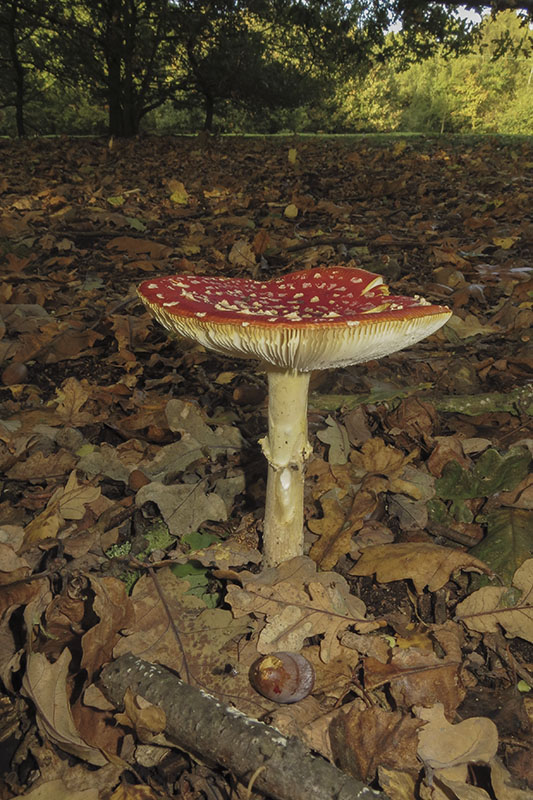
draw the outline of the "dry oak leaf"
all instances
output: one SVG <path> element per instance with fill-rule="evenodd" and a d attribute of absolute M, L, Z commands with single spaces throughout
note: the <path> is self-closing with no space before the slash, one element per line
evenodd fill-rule
<path fill-rule="evenodd" d="M 408 709 L 416 705 L 431 705 L 436 697 L 440 699 L 445 709 L 446 716 L 451 719 L 466 694 L 459 677 L 461 663 L 439 658 L 433 653 L 421 651 L 415 648 L 393 650 L 393 656 L 388 664 L 384 664 L 371 658 L 365 658 L 364 663 L 365 689 L 371 690 L 387 683 L 396 707 L 400 709 Z"/>
<path fill-rule="evenodd" d="M 90 413 L 81 409 L 90 397 L 90 393 L 86 379 L 81 382 L 75 378 L 71 377 L 65 380 L 60 388 L 56 390 L 57 401 L 58 401 L 55 411 L 63 423 L 69 423 L 75 425 L 86 424 L 95 421 L 95 417 Z"/>
<path fill-rule="evenodd" d="M 87 505 L 98 499 L 101 493 L 100 488 L 84 484 L 79 484 L 76 477 L 76 472 L 72 471 L 66 485 L 57 489 L 51 497 L 44 511 L 40 514 L 25 527 L 23 548 L 26 548 L 45 538 L 54 538 L 65 520 L 79 520 L 83 518 Z"/>
<path fill-rule="evenodd" d="M 201 481 L 195 484 L 166 485 L 158 481 L 153 481 L 140 488 L 136 496 L 136 503 L 139 507 L 149 501 L 154 502 L 158 507 L 171 535 L 180 537 L 198 530 L 199 526 L 207 520 L 216 521 L 224 521 L 228 518 L 226 506 L 220 495 L 205 492 L 205 483 Z"/>
<path fill-rule="evenodd" d="M 436 444 L 427 461 L 427 465 L 432 475 L 440 478 L 445 465 L 450 461 L 457 461 L 463 468 L 467 470 L 471 468 L 472 464 L 471 460 L 465 456 L 461 440 L 457 437 L 453 436 L 441 437 L 435 437 Z"/>
<path fill-rule="evenodd" d="M 495 757 L 498 746 L 498 734 L 496 724 L 485 717 L 473 717 L 453 725 L 445 718 L 443 705 L 438 703 L 431 707 L 419 707 L 414 709 L 416 715 L 428 723 L 418 732 L 418 756 L 426 766 L 434 770 L 481 762 L 488 763 Z"/>
<path fill-rule="evenodd" d="M 398 449 L 387 445 L 380 438 L 371 438 L 363 444 L 360 452 L 352 450 L 349 457 L 349 462 L 341 465 L 329 464 L 319 459 L 313 459 L 307 471 L 313 495 L 315 499 L 333 488 L 337 488 L 339 500 L 346 494 L 353 494 L 354 489 L 364 478 L 364 488 L 376 492 L 388 492 L 408 495 L 416 500 L 421 499 L 420 487 L 403 477 L 405 469 L 417 454 L 416 450 L 407 456 Z"/>
<path fill-rule="evenodd" d="M 353 465 L 360 468 L 365 472 L 388 477 L 387 491 L 394 493 L 406 494 L 416 499 L 420 498 L 419 489 L 413 484 L 401 478 L 404 469 L 418 454 L 417 450 L 412 451 L 408 456 L 393 446 L 385 445 L 382 439 L 375 437 L 365 442 L 362 447 L 360 453 L 352 452 L 350 459 Z"/>
<path fill-rule="evenodd" d="M 139 695 L 135 695 L 128 686 L 124 696 L 124 712 L 115 715 L 115 719 L 118 724 L 134 729 L 141 742 L 146 743 L 151 742 L 154 737 L 164 731 L 166 724 L 166 715 L 163 709 L 154 705 Z"/>
<path fill-rule="evenodd" d="M 505 492 L 499 492 L 497 497 L 498 503 L 512 507 L 533 510 L 533 472 L 525 477 L 515 489 Z"/>
<path fill-rule="evenodd" d="M 335 717 L 330 727 L 330 737 L 335 761 L 342 769 L 365 783 L 373 779 L 379 766 L 407 770 L 417 774 L 420 768 L 416 753 L 416 734 L 422 723 L 398 711 L 390 712 L 376 706 L 362 710 L 353 708 L 346 714 L 341 714 Z"/>
<path fill-rule="evenodd" d="M 417 776 L 402 770 L 393 770 L 380 766 L 378 769 L 378 782 L 380 787 L 391 800 L 412 800 L 416 795 L 416 786 L 418 782 Z"/>
<path fill-rule="evenodd" d="M 318 499 L 324 494 L 334 488 L 336 491 L 338 499 L 340 500 L 353 489 L 354 484 L 359 484 L 365 473 L 361 470 L 357 471 L 350 463 L 343 465 L 333 465 L 322 459 L 312 456 L 306 471 L 307 480 L 314 499 Z"/>
<path fill-rule="evenodd" d="M 86 670 L 90 681 L 94 675 L 104 663 L 111 660 L 113 648 L 119 637 L 119 632 L 130 627 L 134 620 L 133 604 L 126 591 L 125 584 L 116 578 L 110 577 L 97 577 L 93 575 L 90 579 L 91 588 L 94 593 L 92 611 L 99 617 L 99 621 L 88 630 L 83 636 L 81 642 L 83 654 L 80 666 Z"/>
<path fill-rule="evenodd" d="M 128 236 L 120 236 L 112 239 L 106 244 L 106 249 L 114 249 L 125 253 L 131 258 L 143 254 L 147 254 L 150 259 L 166 259 L 172 254 L 173 249 L 167 245 L 151 240 Z"/>
<path fill-rule="evenodd" d="M 258 575 L 247 572 L 238 573 L 243 588 L 229 585 L 226 598 L 236 617 L 251 614 L 267 620 L 259 636 L 258 651 L 265 654 L 281 650 L 298 651 L 302 649 L 306 638 L 321 635 L 320 652 L 321 660 L 325 663 L 338 656 L 343 650 L 338 637 L 349 627 L 353 626 L 365 632 L 379 627 L 379 623 L 365 620 L 366 608 L 361 600 L 350 593 L 348 584 L 342 576 L 332 572 L 317 572 L 316 564 L 306 556 L 293 558 L 277 567 L 267 569 Z"/>
<path fill-rule="evenodd" d="M 254 251 L 246 239 L 240 239 L 235 242 L 232 247 L 228 257 L 229 262 L 234 266 L 241 267 L 249 267 L 256 264 L 256 256 Z"/>
<path fill-rule="evenodd" d="M 214 457 L 220 453 L 229 453 L 239 449 L 242 445 L 242 437 L 237 427 L 230 425 L 219 425 L 208 417 L 193 403 L 181 400 L 176 398 L 168 401 L 165 408 L 165 413 L 170 430 L 191 437 L 199 442 L 201 446 L 214 451 Z"/>
<path fill-rule="evenodd" d="M 187 205 L 189 201 L 189 194 L 183 182 L 176 179 L 169 179 L 167 183 L 168 189 L 170 193 L 170 198 L 171 202 L 177 205 Z"/>
<path fill-rule="evenodd" d="M 135 620 L 130 627 L 131 633 L 121 638 L 114 649 L 114 657 L 130 652 L 152 662 L 167 666 L 193 681 L 197 679 L 204 686 L 209 686 L 211 677 L 216 667 L 224 666 L 223 649 L 231 639 L 246 632 L 249 626 L 249 620 L 235 620 L 227 609 L 206 609 L 202 599 L 188 593 L 189 585 L 186 580 L 178 579 L 169 568 L 157 572 L 158 590 L 151 576 L 143 576 L 136 583 L 131 596 L 134 608 Z M 162 602 L 161 595 L 165 598 L 165 607 Z"/>
<path fill-rule="evenodd" d="M 28 576 L 31 571 L 29 563 L 23 558 L 17 555 L 14 550 L 10 545 L 0 542 L 0 586 L 20 580 Z"/>
<path fill-rule="evenodd" d="M 70 788 L 64 783 L 62 779 L 56 779 L 43 783 L 21 796 L 29 800 L 99 800 L 99 791 L 95 788 L 84 789 L 77 791 Z"/>
<path fill-rule="evenodd" d="M 509 773 L 497 757 L 491 761 L 491 784 L 497 800 L 531 800 L 531 791 L 517 788 L 512 785 L 512 780 Z"/>
<path fill-rule="evenodd" d="M 22 687 L 23 694 L 32 700 L 36 708 L 39 726 L 46 737 L 61 749 L 93 765 L 102 766 L 109 762 L 102 751 L 87 744 L 81 737 L 75 727 L 68 699 L 67 678 L 71 657 L 69 650 L 65 649 L 54 664 L 50 664 L 44 654 L 31 652 L 28 656 Z"/>
<path fill-rule="evenodd" d="M 429 591 L 436 591 L 446 584 L 454 572 L 459 570 L 472 571 L 490 574 L 490 569 L 480 560 L 464 552 L 426 542 L 415 542 L 411 543 L 397 543 L 371 546 L 366 549 L 350 572 L 351 575 L 366 576 L 376 574 L 377 581 L 383 583 L 399 580 L 412 579 L 417 593 L 422 593 L 427 585 Z"/>
<path fill-rule="evenodd" d="M 456 619 L 466 625 L 469 629 L 484 633 L 496 633 L 502 626 L 509 637 L 518 637 L 533 643 L 533 558 L 525 560 L 516 571 L 513 577 L 512 585 L 521 592 L 520 600 L 513 602 L 513 590 L 506 587 L 484 587 L 474 592 L 456 606 Z"/>
<path fill-rule="evenodd" d="M 71 472 L 76 464 L 77 459 L 73 454 L 64 449 L 60 449 L 57 453 L 53 453 L 47 456 L 41 451 L 33 452 L 25 461 L 19 461 L 6 473 L 8 478 L 15 480 L 20 480 L 29 481 L 36 478 L 41 479 L 45 478 L 62 476 Z"/>
<path fill-rule="evenodd" d="M 363 526 L 365 517 L 372 513 L 377 505 L 380 488 L 376 484 L 376 480 L 386 487 L 386 479 L 375 476 L 367 476 L 369 480 L 364 480 L 361 489 L 357 492 L 349 510 L 345 511 L 338 499 L 333 497 L 325 497 L 320 501 L 323 513 L 323 517 L 319 519 L 312 519 L 308 521 L 309 530 L 321 537 L 312 545 L 309 555 L 322 570 L 332 569 L 336 564 L 339 558 L 350 551 L 353 537 Z M 369 490 L 366 485 L 372 486 Z"/>
<path fill-rule="evenodd" d="M 157 794 L 150 786 L 144 785 L 135 785 L 124 783 L 120 784 L 109 798 L 109 800 L 160 800 L 161 795 L 158 791 Z"/>

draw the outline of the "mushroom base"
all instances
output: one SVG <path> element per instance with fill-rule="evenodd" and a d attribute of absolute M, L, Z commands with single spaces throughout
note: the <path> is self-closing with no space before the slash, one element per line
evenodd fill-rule
<path fill-rule="evenodd" d="M 304 471 L 306 461 L 311 451 L 307 435 L 307 402 L 310 374 L 267 367 L 269 390 L 268 423 L 268 436 L 259 441 L 268 462 L 268 472 L 263 540 L 264 566 L 275 566 L 284 561 L 303 554 L 304 531 L 303 526 L 304 492 Z"/>

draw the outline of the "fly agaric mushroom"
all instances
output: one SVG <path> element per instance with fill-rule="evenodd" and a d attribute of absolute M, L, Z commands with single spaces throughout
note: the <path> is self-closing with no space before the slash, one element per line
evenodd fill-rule
<path fill-rule="evenodd" d="M 268 472 L 263 537 L 264 566 L 273 566 L 303 553 L 304 466 L 311 450 L 307 435 L 307 398 L 310 375 L 313 370 L 347 366 L 379 358 L 411 345 L 438 330 L 452 314 L 448 307 L 432 305 L 420 297 L 411 298 L 390 295 L 380 276 L 360 269 L 333 267 L 299 271 L 264 282 L 248 279 L 183 275 L 146 280 L 138 289 L 139 296 L 163 326 L 209 349 L 231 357 L 249 357 L 261 360 L 267 374 L 269 391 L 268 434 L 260 443 L 268 462 Z"/>

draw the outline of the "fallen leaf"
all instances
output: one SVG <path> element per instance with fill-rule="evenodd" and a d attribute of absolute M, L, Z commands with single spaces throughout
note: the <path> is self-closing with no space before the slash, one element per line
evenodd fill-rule
<path fill-rule="evenodd" d="M 144 743 L 151 742 L 156 735 L 164 731 L 166 724 L 166 716 L 163 709 L 154 705 L 140 696 L 133 693 L 128 686 L 124 695 L 124 711 L 116 715 L 115 718 L 117 723 L 134 729 L 140 741 Z"/>
<path fill-rule="evenodd" d="M 56 407 L 56 412 L 61 419 L 63 423 L 69 423 L 73 425 L 82 425 L 93 421 L 92 415 L 86 411 L 80 411 L 90 397 L 90 393 L 87 387 L 87 382 L 81 383 L 75 378 L 67 378 L 56 392 L 58 403 Z"/>
<path fill-rule="evenodd" d="M 71 472 L 76 464 L 76 459 L 74 455 L 67 450 L 61 449 L 56 453 L 45 455 L 41 450 L 31 454 L 26 460 L 18 462 L 8 470 L 7 475 L 11 480 L 20 480 L 29 481 L 38 478 L 40 479 L 54 477 L 59 477 Z"/>
<path fill-rule="evenodd" d="M 43 783 L 21 796 L 30 800 L 99 800 L 99 793 L 98 789 L 85 789 L 78 791 L 66 786 L 62 779 L 57 779 Z"/>
<path fill-rule="evenodd" d="M 181 205 L 187 205 L 189 201 L 189 194 L 184 186 L 183 182 L 174 179 L 170 179 L 167 184 L 170 192 L 170 199 L 174 204 Z"/>
<path fill-rule="evenodd" d="M 299 211 L 297 206 L 295 204 L 291 203 L 285 207 L 284 214 L 284 216 L 288 218 L 289 219 L 295 219 L 298 215 Z"/>
<path fill-rule="evenodd" d="M 54 492 L 45 509 L 25 527 L 23 547 L 27 548 L 39 541 L 46 538 L 55 538 L 64 521 L 68 519 L 81 520 L 85 514 L 86 506 L 99 498 L 101 493 L 100 488 L 88 485 L 79 484 L 76 477 L 76 471 L 72 471 L 65 487 L 60 487 Z"/>
<path fill-rule="evenodd" d="M 416 749 L 416 734 L 422 725 L 420 721 L 398 711 L 389 711 L 376 706 L 360 710 L 354 708 L 347 714 L 341 714 L 335 717 L 331 724 L 330 735 L 335 762 L 344 771 L 365 783 L 372 781 L 379 766 L 394 769 L 404 769 L 416 775 L 419 770 Z"/>
<path fill-rule="evenodd" d="M 415 710 L 416 715 L 427 722 L 418 732 L 418 756 L 427 767 L 436 770 L 470 763 L 489 762 L 495 757 L 498 746 L 498 735 L 496 726 L 492 721 L 484 717 L 474 717 L 454 725 L 447 721 L 442 704 L 438 703 L 429 708 L 421 707 Z"/>
<path fill-rule="evenodd" d="M 454 314 L 446 324 L 443 329 L 444 334 L 455 335 L 460 341 L 471 337 L 480 335 L 485 336 L 498 331 L 498 327 L 494 325 L 484 324 L 476 317 L 472 313 L 467 313 L 464 319 Z"/>
<path fill-rule="evenodd" d="M 411 800 L 415 796 L 417 780 L 413 774 L 400 770 L 393 770 L 380 766 L 378 769 L 378 778 L 379 784 L 382 789 L 391 800 Z"/>
<path fill-rule="evenodd" d="M 143 576 L 136 583 L 131 596 L 134 609 L 135 621 L 130 626 L 130 633 L 120 639 L 114 649 L 114 657 L 130 651 L 146 660 L 167 666 L 176 671 L 184 678 L 208 687 L 213 686 L 213 676 L 217 669 L 224 675 L 224 648 L 230 640 L 247 630 L 249 623 L 247 619 L 235 620 L 229 610 L 219 608 L 207 609 L 201 599 L 188 593 L 189 585 L 186 580 L 176 578 L 170 569 L 158 570 L 157 577 L 158 587 L 165 599 L 165 606 L 161 601 L 161 596 L 151 576 Z M 169 619 L 170 612 L 173 625 Z"/>
<path fill-rule="evenodd" d="M 459 676 L 461 660 L 454 662 L 447 659 L 439 658 L 432 652 L 424 652 L 412 646 L 407 649 L 395 648 L 388 664 L 384 664 L 371 658 L 364 659 L 365 688 L 369 690 L 387 684 L 397 708 L 409 710 L 416 705 L 430 705 L 437 696 L 444 707 L 447 719 L 453 719 L 455 712 L 465 695 Z"/>
<path fill-rule="evenodd" d="M 465 469 L 470 469 L 472 465 L 470 459 L 465 457 L 461 440 L 457 437 L 451 436 L 445 437 L 437 437 L 436 444 L 431 453 L 427 461 L 427 465 L 432 474 L 437 477 L 441 477 L 443 469 L 448 462 L 453 461 L 457 462 Z"/>
<path fill-rule="evenodd" d="M 325 421 L 328 427 L 317 432 L 317 436 L 319 440 L 329 445 L 328 460 L 330 464 L 345 464 L 348 459 L 348 455 L 350 451 L 350 444 L 347 432 L 344 426 L 339 424 L 334 418 L 328 416 Z"/>
<path fill-rule="evenodd" d="M 172 248 L 157 241 L 130 236 L 120 236 L 112 238 L 106 245 L 107 249 L 117 250 L 121 252 L 125 252 L 128 256 L 133 258 L 142 254 L 146 254 L 151 259 L 164 259 L 169 257 L 172 252 Z"/>
<path fill-rule="evenodd" d="M 412 580 L 418 593 L 422 593 L 427 585 L 429 591 L 435 591 L 443 587 L 455 572 L 460 570 L 490 573 L 490 569 L 481 561 L 467 553 L 426 542 L 414 542 L 410 543 L 397 543 L 371 546 L 365 549 L 350 574 L 359 576 L 376 574 L 376 579 L 380 582 L 386 583 L 391 581 L 408 579 Z"/>
<path fill-rule="evenodd" d="M 378 500 L 379 488 L 374 486 L 368 490 L 364 482 L 362 487 L 356 494 L 350 507 L 345 512 L 338 499 L 331 497 L 324 497 L 321 501 L 323 515 L 322 519 L 312 519 L 308 521 L 308 526 L 311 531 L 320 536 L 319 540 L 312 545 L 309 555 L 321 569 L 327 570 L 334 567 L 341 556 L 347 554 L 351 549 L 353 535 L 361 529 L 364 523 L 364 519 L 373 512 L 377 505 Z M 386 481 L 382 481 L 382 488 L 386 488 Z"/>
<path fill-rule="evenodd" d="M 299 652 L 307 637 L 324 634 L 320 647 L 321 659 L 325 663 L 336 657 L 342 648 L 337 637 L 351 625 L 362 631 L 372 630 L 379 625 L 365 619 L 366 608 L 360 599 L 350 594 L 347 582 L 338 574 L 331 572 L 316 572 L 316 565 L 311 559 L 302 556 L 290 560 L 275 568 L 264 569 L 258 576 L 246 571 L 238 574 L 243 588 L 232 585 L 228 587 L 226 598 L 236 617 L 251 613 L 266 618 L 266 624 L 260 634 L 258 648 L 264 654 L 283 650 Z"/>
<path fill-rule="evenodd" d="M 117 788 L 110 796 L 109 800 L 159 800 L 160 794 L 147 785 L 136 785 L 123 782 Z"/>
<path fill-rule="evenodd" d="M 25 696 L 32 700 L 36 708 L 39 725 L 45 736 L 54 744 L 63 750 L 96 766 L 102 766 L 109 762 L 101 751 L 88 745 L 80 736 L 74 725 L 67 694 L 67 676 L 72 655 L 66 648 L 54 664 L 50 664 L 44 654 L 35 652 L 29 653 L 23 678 L 22 689 Z"/>
<path fill-rule="evenodd" d="M 509 585 L 516 570 L 522 563 L 533 556 L 533 539 L 531 535 L 533 528 L 533 511 L 529 511 L 519 508 L 501 508 L 487 515 L 486 521 L 487 527 L 486 535 L 481 542 L 470 549 L 470 553 L 479 558 L 490 567 L 492 571 L 498 575 L 504 585 Z"/>
<path fill-rule="evenodd" d="M 507 506 L 523 509 L 533 510 L 533 472 L 522 480 L 514 490 L 506 492 L 499 492 L 498 501 Z"/>
<path fill-rule="evenodd" d="M 531 800 L 531 789 L 523 789 L 513 786 L 511 776 L 497 757 L 491 761 L 491 784 L 497 800 Z"/>
<path fill-rule="evenodd" d="M 90 583 L 94 597 L 92 605 L 92 610 L 99 618 L 80 639 L 83 653 L 80 666 L 87 671 L 89 680 L 93 679 L 94 675 L 104 663 L 111 660 L 112 651 L 119 637 L 119 632 L 130 627 L 134 616 L 132 601 L 127 596 L 125 584 L 116 578 L 91 576 Z"/>
<path fill-rule="evenodd" d="M 520 592 L 518 598 L 514 591 L 504 587 L 484 587 L 474 592 L 456 606 L 456 619 L 466 625 L 469 629 L 484 633 L 494 633 L 499 631 L 501 625 L 509 636 L 515 636 L 533 643 L 533 558 L 525 561 L 518 569 L 513 578 L 513 587 Z"/>
<path fill-rule="evenodd" d="M 201 524 L 208 520 L 215 521 L 225 521 L 228 517 L 225 503 L 217 494 L 205 492 L 205 482 L 193 484 L 165 485 L 158 481 L 153 481 L 140 488 L 136 496 L 136 504 L 140 506 L 149 501 L 157 505 L 172 535 L 179 537 L 197 530 Z"/>
<path fill-rule="evenodd" d="M 229 262 L 234 266 L 250 268 L 256 261 L 256 255 L 248 241 L 244 239 L 237 240 L 232 247 L 228 257 Z"/>
<path fill-rule="evenodd" d="M 176 432 L 187 435 L 199 442 L 201 446 L 213 451 L 212 455 L 215 457 L 220 454 L 229 454 L 242 447 L 242 437 L 237 427 L 230 425 L 218 425 L 203 413 L 194 403 L 172 398 L 166 405 L 165 412 L 170 430 Z"/>
<path fill-rule="evenodd" d="M 55 492 L 49 502 L 52 504 L 56 503 L 60 513 L 65 520 L 81 520 L 85 513 L 85 507 L 99 498 L 101 493 L 100 488 L 86 484 L 78 484 L 75 470 L 70 475 L 66 485 Z"/>

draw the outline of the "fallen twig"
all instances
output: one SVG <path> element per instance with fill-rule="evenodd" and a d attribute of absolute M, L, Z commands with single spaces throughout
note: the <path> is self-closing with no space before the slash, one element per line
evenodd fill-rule
<path fill-rule="evenodd" d="M 161 666 L 149 663 L 131 654 L 125 654 L 104 668 L 101 675 L 101 686 L 107 697 L 117 706 L 121 706 L 127 687 L 164 711 L 166 716 L 165 734 L 186 752 L 193 752 L 207 762 L 216 763 L 231 771 L 239 780 L 248 785 L 253 781 L 254 790 L 263 792 L 276 800 L 388 800 L 383 793 L 373 790 L 343 772 L 319 756 L 312 755 L 297 737 L 286 737 L 274 728 L 248 717 L 236 709 L 223 705 L 214 697 L 185 683 Z"/>

